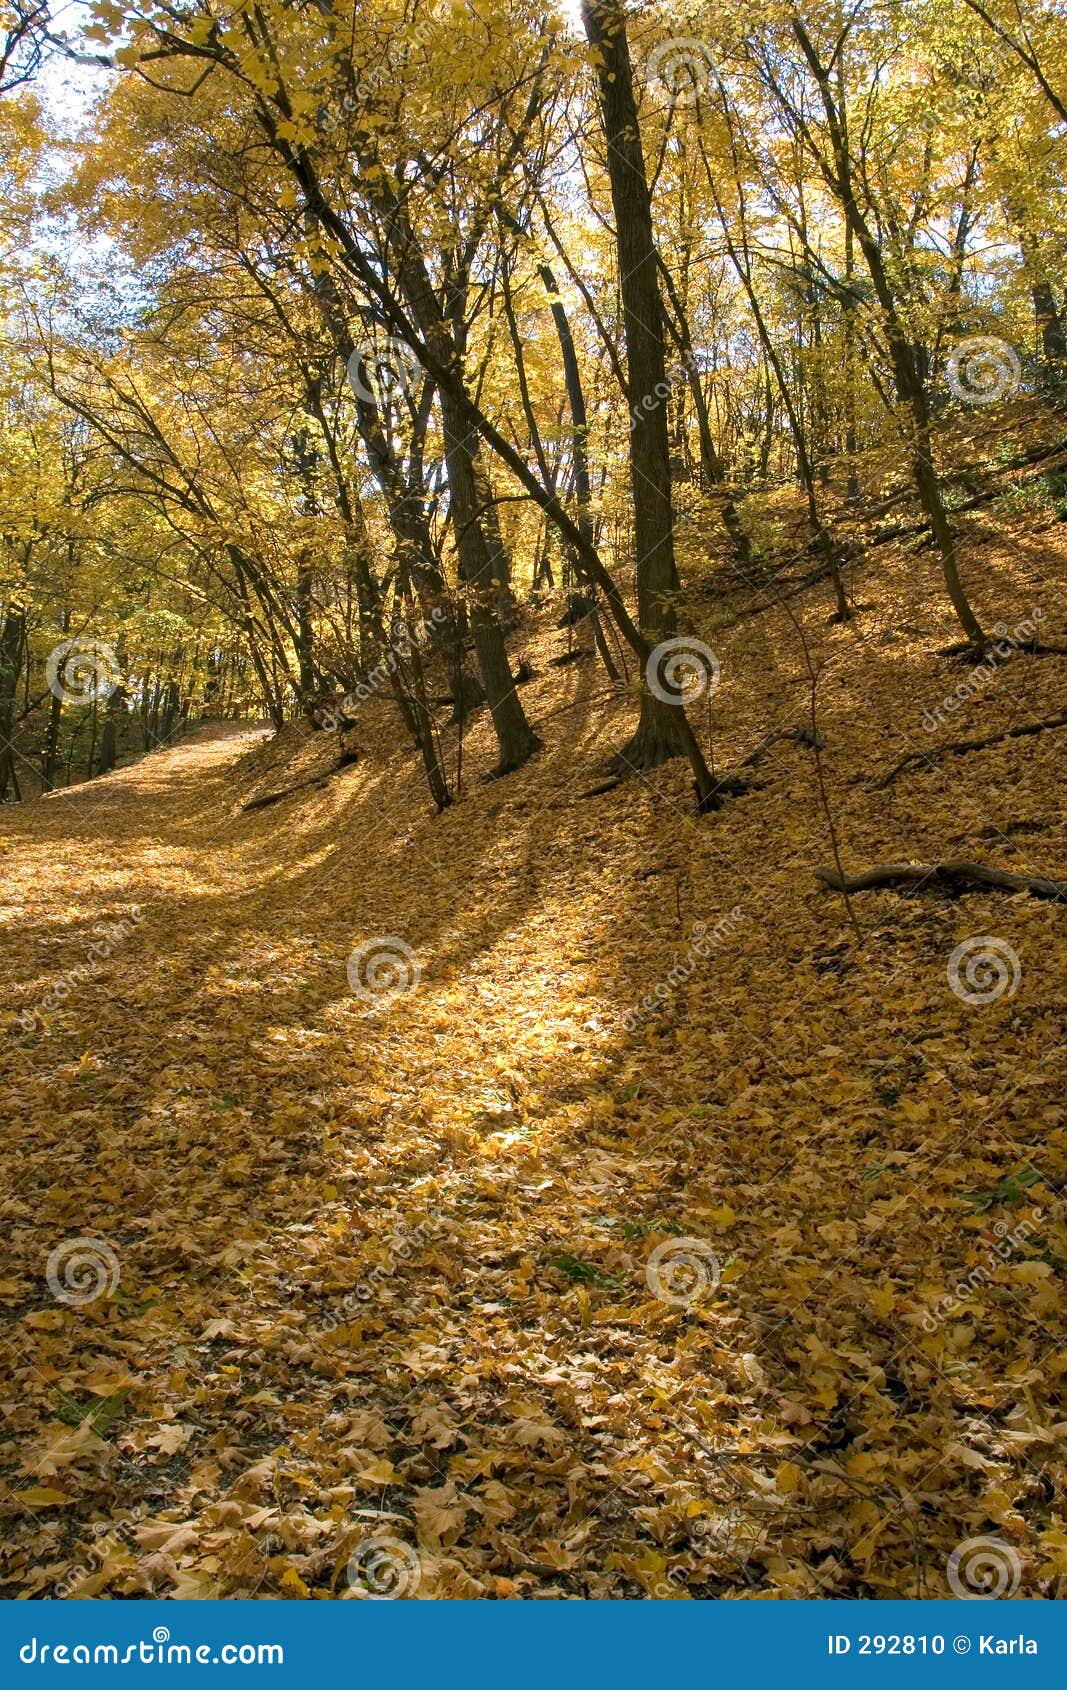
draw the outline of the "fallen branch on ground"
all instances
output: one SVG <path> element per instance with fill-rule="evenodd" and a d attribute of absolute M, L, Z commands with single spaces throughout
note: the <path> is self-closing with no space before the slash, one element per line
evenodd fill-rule
<path fill-rule="evenodd" d="M 302 791 L 325 785 L 335 775 L 341 772 L 358 760 L 358 754 L 346 751 L 338 763 L 326 771 L 318 775 L 309 777 L 285 789 L 261 795 L 249 800 L 242 805 L 242 812 L 256 811 L 270 806 Z"/>
<path fill-rule="evenodd" d="M 738 612 L 731 621 L 727 622 L 717 631 L 721 634 L 727 632 L 744 621 L 779 607 L 784 599 L 792 599 L 828 578 L 832 572 L 828 564 L 824 563 L 808 573 L 786 591 L 781 592 L 765 601 L 751 605 Z M 769 585 L 773 586 L 776 580 L 772 579 Z"/>
<path fill-rule="evenodd" d="M 813 872 L 819 881 L 834 890 L 850 893 L 879 888 L 897 889 L 938 885 L 961 889 L 991 887 L 1013 892 L 1025 892 L 1035 897 L 1067 901 L 1067 882 L 1015 873 L 963 860 L 934 863 L 898 863 L 876 866 L 851 874 L 840 874 L 834 866 L 816 867 Z"/>
<path fill-rule="evenodd" d="M 816 740 L 808 726 L 802 724 L 786 729 L 778 729 L 768 735 L 745 757 L 720 776 L 714 778 L 714 786 L 710 796 L 697 806 L 703 814 L 719 807 L 718 801 L 727 796 L 743 796 L 755 789 L 754 784 L 737 775 L 737 771 L 754 766 L 775 743 L 786 740 L 822 750 L 825 744 L 821 737 Z M 602 795 L 623 784 L 626 777 L 614 777 L 579 794 L 580 800 Z"/>
<path fill-rule="evenodd" d="M 788 740 L 820 750 L 825 748 L 825 741 L 820 737 L 816 740 L 811 728 L 804 724 L 784 729 L 776 730 L 764 738 L 753 751 L 738 763 L 732 766 L 734 770 L 753 766 L 777 741 Z"/>
<path fill-rule="evenodd" d="M 906 768 L 931 764 L 948 755 L 961 755 L 980 750 L 1007 740 L 1034 735 L 1044 731 L 1067 726 L 1067 709 L 1050 717 L 1013 727 L 1000 733 L 980 738 L 949 743 L 926 751 L 911 752 L 905 755 L 874 783 L 873 790 L 883 790 Z"/>
<path fill-rule="evenodd" d="M 825 743 L 821 737 L 815 735 L 810 727 L 801 724 L 787 729 L 778 729 L 769 734 L 745 757 L 716 779 L 710 799 L 716 801 L 725 796 L 743 796 L 750 791 L 757 790 L 761 783 L 749 781 L 737 771 L 754 767 L 775 743 L 787 740 L 819 750 L 824 749 Z M 717 803 L 706 807 L 717 807 Z"/>
<path fill-rule="evenodd" d="M 578 794 L 579 800 L 603 795 L 618 788 L 624 784 L 624 779 L 617 777 L 613 777 Z"/>

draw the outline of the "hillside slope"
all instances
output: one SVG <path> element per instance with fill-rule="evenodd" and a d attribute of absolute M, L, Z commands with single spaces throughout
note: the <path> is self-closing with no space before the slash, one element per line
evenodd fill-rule
<path fill-rule="evenodd" d="M 833 858 L 811 747 L 784 738 L 754 765 L 755 789 L 698 819 L 682 764 L 589 798 L 633 715 L 590 661 L 550 667 L 565 645 L 554 606 L 531 618 L 516 645 L 536 671 L 523 699 L 546 748 L 506 782 L 477 784 L 492 755 L 484 720 L 467 734 L 462 802 L 434 818 L 415 763 L 390 752 L 384 702 L 362 712 L 359 763 L 262 811 L 240 808 L 329 761 L 328 737 L 215 727 L 114 776 L 0 813 L 3 891 L 6 1278 L 1 1584 L 6 1595 L 347 1596 L 378 1585 L 418 1597 L 945 1596 L 966 1573 L 971 1539 L 993 1537 L 1008 1594 L 1063 1595 L 1067 1562 L 1062 1510 L 1064 971 L 1067 914 L 1061 905 L 998 892 L 863 892 L 847 910 L 811 873 Z M 845 866 L 959 857 L 1066 879 L 1064 729 L 1006 741 L 877 782 L 904 754 L 1049 718 L 1067 705 L 1064 659 L 1015 653 L 981 681 L 936 653 L 954 638 L 927 552 L 882 548 L 856 577 L 859 620 L 831 627 L 825 586 L 792 600 L 818 664 L 822 771 Z M 692 619 L 721 662 L 721 685 L 706 710 L 718 770 L 737 764 L 770 733 L 808 721 L 806 662 L 789 615 L 743 594 Z M 1038 607 L 1041 641 L 1065 640 L 1066 530 L 985 512 L 968 527 L 970 581 L 982 615 L 1014 629 Z M 89 1268 L 55 1253 L 82 1238 Z"/>

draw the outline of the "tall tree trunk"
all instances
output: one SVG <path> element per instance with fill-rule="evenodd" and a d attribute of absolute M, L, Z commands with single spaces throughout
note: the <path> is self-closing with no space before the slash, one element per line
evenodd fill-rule
<path fill-rule="evenodd" d="M 99 702 L 98 695 L 94 692 L 92 697 L 90 711 L 90 740 L 88 753 L 86 761 L 86 778 L 93 778 L 99 718 Z"/>
<path fill-rule="evenodd" d="M 429 526 L 419 488 L 407 485 L 370 386 L 353 383 L 357 426 L 373 474 L 386 504 L 389 523 L 398 545 L 401 575 L 406 571 L 428 617 L 436 610 L 443 610 L 442 644 L 447 648 L 453 679 L 454 720 L 458 722 L 485 701 L 485 690 L 466 665 L 467 619 L 462 604 L 456 615 L 445 582 L 433 558 Z M 342 517 L 353 540 L 351 551 L 357 578 L 361 652 L 384 642 L 382 592 L 371 571 L 361 511 L 356 534 L 356 503 L 349 491 L 334 432 L 327 419 L 317 387 L 309 391 L 309 405 L 324 434 Z M 318 309 L 342 360 L 347 367 L 356 347 L 337 286 L 326 273 L 315 276 L 314 293 Z M 437 772 L 430 779 L 437 808 L 446 807 L 447 783 L 437 765 L 432 739 L 419 738 L 420 751 Z M 419 424 L 425 426 L 420 407 Z"/>
<path fill-rule="evenodd" d="M 842 324 L 844 345 L 846 390 L 845 397 L 845 453 L 847 464 L 846 500 L 851 505 L 858 504 L 862 495 L 857 466 L 857 437 L 855 356 L 856 334 L 854 316 L 856 303 L 852 290 L 854 271 L 854 230 L 846 222 L 845 235 L 845 292 L 843 303 Z"/>
<path fill-rule="evenodd" d="M 591 547 L 595 542 L 588 454 L 588 415 L 580 367 L 569 320 L 554 273 L 546 260 L 537 262 L 537 271 L 548 296 L 562 361 L 566 394 L 571 422 L 572 477 L 579 530 Z M 596 596 L 596 587 L 589 579 L 579 556 L 572 551 L 567 555 L 571 568 L 586 589 L 592 607 L 589 618 L 598 652 L 613 686 L 621 686 L 621 677 L 607 642 Z M 546 484 L 555 487 L 555 476 L 550 473 L 543 452 L 529 398 L 522 350 L 508 295 L 505 275 L 505 297 L 509 319 L 515 340 L 520 384 L 534 442 Z M 548 553 L 548 531 L 547 526 L 545 547 L 538 564 L 534 582 L 535 590 L 544 572 L 551 587 L 552 579 Z M 523 235 L 521 225 L 509 214 L 501 211 L 501 217 L 516 234 Z"/>
<path fill-rule="evenodd" d="M 493 575 L 497 585 L 497 603 L 501 622 L 505 626 L 514 619 L 515 603 L 511 580 L 511 560 L 501 531 L 499 511 L 494 499 L 491 485 L 479 453 L 474 464 L 475 480 L 481 524 L 485 533 L 492 560 Z"/>
<path fill-rule="evenodd" d="M 725 488 L 725 470 L 712 434 L 707 404 L 694 351 L 688 317 L 667 267 L 662 265 L 662 273 L 674 316 L 673 332 L 681 357 L 681 362 L 693 401 L 700 448 L 702 480 L 705 492 L 718 492 L 722 500 L 721 515 L 739 566 L 744 573 L 752 567 L 751 548 L 733 497 Z"/>
<path fill-rule="evenodd" d="M 321 684 L 314 658 L 314 633 L 312 617 L 313 565 L 309 552 L 302 550 L 297 562 L 293 612 L 295 624 L 293 642 L 297 660 L 297 688 L 300 704 L 310 714 Z M 304 513 L 310 516 L 319 514 L 315 478 L 318 456 L 306 428 L 300 428 L 292 437 L 293 458 L 301 485 Z"/>
<path fill-rule="evenodd" d="M 494 570 L 494 555 L 487 538 L 478 491 L 478 437 L 471 429 L 452 384 L 439 390 L 450 514 L 455 537 L 459 575 L 466 599 L 476 658 L 498 742 L 499 760 L 495 773 L 504 774 L 520 767 L 540 748 L 540 741 L 531 729 L 513 683 L 502 626 L 496 615 L 497 577 Z M 402 266 L 401 284 L 421 333 L 445 365 L 455 369 L 459 353 L 412 235 L 404 225 L 409 243 Z"/>
<path fill-rule="evenodd" d="M 42 791 L 49 792 L 54 789 L 56 764 L 58 757 L 58 750 L 62 705 L 61 699 L 52 693 L 49 700 L 48 720 L 46 730 L 42 761 Z"/>
<path fill-rule="evenodd" d="M 1042 241 L 1027 221 L 1026 207 L 1010 201 L 1005 207 L 1009 220 L 1014 226 L 1029 287 L 1035 322 L 1036 339 L 1046 378 L 1053 384 L 1062 380 L 1067 370 L 1067 330 L 1057 305 L 1042 253 Z"/>
<path fill-rule="evenodd" d="M 791 389 L 790 381 L 767 323 L 753 279 L 747 210 L 736 151 L 733 152 L 740 223 L 740 249 L 734 240 L 713 171 L 702 143 L 701 156 L 720 222 L 727 251 L 748 301 L 767 366 L 773 373 L 794 442 L 798 481 L 804 493 L 815 547 L 822 556 L 832 579 L 836 600 L 835 621 L 849 621 L 852 614 L 845 587 L 837 548 L 822 519 L 804 419 L 800 408 Z"/>
<path fill-rule="evenodd" d="M 532 732 L 512 681 L 503 630 L 494 610 L 499 583 L 493 566 L 502 567 L 487 539 L 476 476 L 477 435 L 471 431 L 452 384 L 439 393 L 445 448 L 445 464 L 460 580 L 465 592 L 476 658 L 498 742 L 499 759 L 495 773 L 504 774 L 520 767 L 540 748 L 540 739 Z M 398 280 L 418 329 L 446 369 L 458 370 L 459 350 L 434 288 L 402 202 L 383 190 L 382 209 L 403 249 Z M 318 294 L 326 310 L 332 304 L 321 287 Z"/>
<path fill-rule="evenodd" d="M 167 744 L 170 740 L 179 717 L 181 698 L 179 685 L 175 677 L 167 679 L 164 690 L 162 723 L 160 736 L 162 743 Z"/>
<path fill-rule="evenodd" d="M 0 634 L 0 802 L 6 798 L 9 782 L 18 796 L 18 789 L 13 741 L 15 700 L 21 664 L 26 625 L 26 612 L 22 606 L 9 605 L 5 613 Z"/>
<path fill-rule="evenodd" d="M 474 462 L 470 446 L 470 433 L 450 394 L 440 393 L 451 516 L 456 543 L 459 573 L 465 592 L 478 667 L 490 709 L 499 746 L 498 774 L 504 774 L 518 768 L 539 748 L 540 742 L 529 726 L 513 682 L 502 629 L 495 612 L 497 582 L 491 552 L 480 517 Z"/>
<path fill-rule="evenodd" d="M 118 713 L 125 700 L 125 691 L 121 688 L 115 688 L 108 696 L 101 738 L 100 752 L 96 773 L 101 776 L 112 772 L 117 765 L 117 739 Z"/>
<path fill-rule="evenodd" d="M 911 470 L 919 503 L 928 520 L 940 557 L 947 592 L 961 626 L 970 643 L 982 651 L 986 643 L 984 631 L 968 597 L 960 574 L 958 551 L 935 466 L 928 398 L 924 381 L 923 362 L 908 334 L 882 250 L 856 198 L 845 107 L 836 103 L 827 67 L 823 64 L 802 22 L 794 17 L 792 30 L 818 85 L 829 132 L 833 159 L 832 166 L 821 156 L 818 161 L 829 186 L 835 194 L 863 254 L 882 313 L 884 329 L 898 395 L 907 416 Z"/>
<path fill-rule="evenodd" d="M 1049 375 L 1062 375 L 1067 364 L 1067 334 L 1062 317 L 1057 307 L 1051 286 L 1047 281 L 1042 280 L 1034 283 L 1031 290 L 1032 299 L 1042 357 Z"/>
<path fill-rule="evenodd" d="M 597 50 L 599 87 L 614 216 L 626 347 L 629 407 L 631 412 L 630 460 L 636 558 L 638 624 L 643 638 L 653 650 L 676 631 L 674 598 L 679 586 L 674 554 L 669 442 L 664 395 L 667 391 L 663 317 L 649 191 L 635 99 L 623 0 L 582 0 L 582 14 L 588 41 Z M 614 760 L 617 770 L 624 774 L 659 765 L 685 751 L 679 715 L 684 706 L 665 702 L 646 689 L 642 692 L 640 718 L 635 734 Z"/>
<path fill-rule="evenodd" d="M 294 646 L 298 665 L 297 684 L 301 705 L 309 710 L 320 686 L 313 658 L 313 628 L 311 612 L 312 590 L 312 570 L 310 559 L 302 554 L 297 565 L 294 601 L 295 631 Z"/>

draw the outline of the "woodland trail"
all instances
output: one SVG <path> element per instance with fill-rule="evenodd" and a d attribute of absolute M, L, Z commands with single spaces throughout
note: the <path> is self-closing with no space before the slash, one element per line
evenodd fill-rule
<path fill-rule="evenodd" d="M 1058 1181 L 1063 1145 L 1060 912 L 1024 898 L 863 895 L 864 947 L 850 951 L 840 903 L 810 879 L 827 846 L 799 745 L 776 754 L 770 785 L 704 822 L 690 815 L 680 768 L 589 803 L 579 797 L 602 748 L 566 713 L 552 722 L 544 755 L 504 785 L 479 788 L 441 818 L 395 802 L 397 773 L 371 733 L 368 757 L 313 792 L 250 816 L 240 804 L 303 773 L 322 745 L 223 724 L 107 778 L 1 813 L 7 998 L 5 1226 L 20 1270 L 3 1282 L 8 1424 L 25 1442 L 3 1445 L 4 1583 L 8 1593 L 47 1595 L 75 1569 L 80 1594 L 345 1596 L 361 1543 L 383 1537 L 417 1595 L 941 1595 L 953 1547 L 994 1528 L 1044 1589 L 1067 1571 L 1049 1506 L 1058 1471 Z M 851 693 L 881 684 L 876 628 L 857 645 L 837 630 L 845 677 L 827 707 L 829 777 L 854 860 L 875 861 L 913 825 L 916 786 L 927 788 L 916 856 L 954 836 L 1013 866 L 1063 872 L 1045 832 L 1062 800 L 1054 734 L 917 775 L 890 794 L 855 788 Z M 994 934 L 1023 960 L 1019 989 L 975 1009 L 946 987 L 946 959 L 967 936 Z M 108 1295 L 80 1305 L 57 1303 L 43 1276 L 51 1253 L 72 1237 L 107 1242 Z M 411 989 L 362 1001 L 345 972 L 353 947 L 385 937 L 411 947 Z M 1049 710 L 1058 664 L 1020 662 L 994 711 Z M 990 771 L 1010 769 L 989 840 Z M 77 978 L 102 922 L 113 938 Z M 797 700 L 784 658 L 778 667 L 782 700 Z M 880 696 L 876 707 L 903 721 L 903 700 Z"/>
<path fill-rule="evenodd" d="M 1067 820 L 1067 3 L 991 0 L 749 8 L 599 0 L 60 7 L 8 0 L 0 30 L 0 415 L 0 1224 L 0 1599 L 537 1600 L 1066 1598 Z"/>

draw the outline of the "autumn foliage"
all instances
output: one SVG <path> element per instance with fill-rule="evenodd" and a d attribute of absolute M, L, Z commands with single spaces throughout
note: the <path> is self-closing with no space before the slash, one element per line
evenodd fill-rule
<path fill-rule="evenodd" d="M 0 1592 L 15 1597 L 745 1599 L 1064 1594 L 1061 1444 L 1064 1131 L 1062 1023 L 1067 512 L 1064 22 L 1057 7 L 970 0 L 853 9 L 512 0 L 101 4 L 82 35 L 16 3 L 0 20 L 2 539 L 0 546 L 0 851 L 3 855 L 6 1397 L 0 1455 Z"/>

